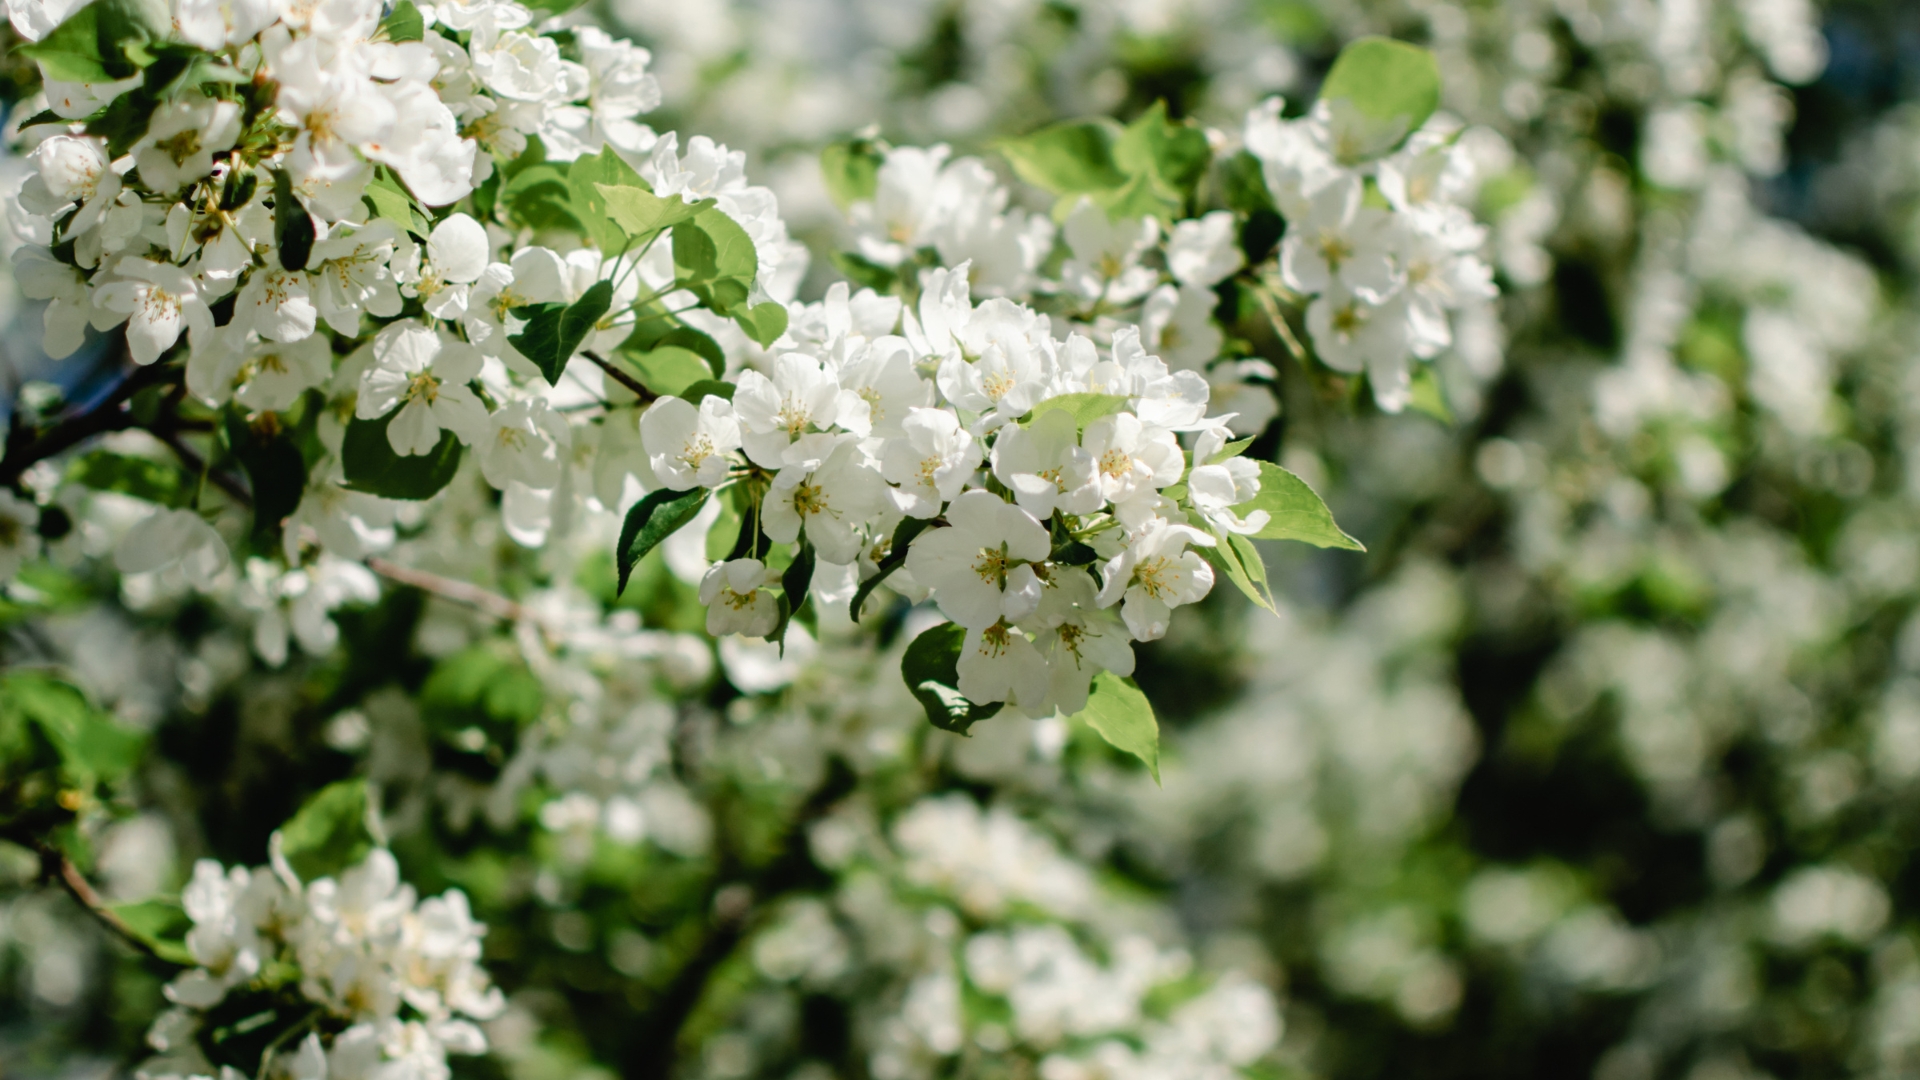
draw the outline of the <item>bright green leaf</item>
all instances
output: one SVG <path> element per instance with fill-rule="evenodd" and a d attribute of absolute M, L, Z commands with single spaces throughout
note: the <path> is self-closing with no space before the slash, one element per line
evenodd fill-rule
<path fill-rule="evenodd" d="M 1365 37 L 1344 47 L 1320 89 L 1320 98 L 1334 104 L 1335 154 L 1342 162 L 1354 163 L 1388 153 L 1430 117 L 1440 103 L 1441 81 L 1437 62 L 1429 50 L 1383 37 Z"/>
<path fill-rule="evenodd" d="M 1429 366 L 1420 366 L 1412 375 L 1409 404 L 1413 410 L 1431 417 L 1450 427 L 1454 421 L 1454 415 L 1446 400 L 1443 389 L 1433 369 Z"/>
<path fill-rule="evenodd" d="M 621 357 L 638 369 L 639 381 L 656 394 L 662 396 L 684 396 L 685 389 L 703 381 L 710 381 L 711 372 L 705 360 L 687 349 L 674 346 L 664 346 L 648 352 L 622 352 Z"/>
<path fill-rule="evenodd" d="M 648 494 L 628 511 L 616 548 L 618 579 L 616 594 L 623 593 L 635 565 L 651 550 L 685 525 L 697 514 L 711 494 L 708 488 L 698 487 L 686 491 L 660 490 Z"/>
<path fill-rule="evenodd" d="M 1129 178 L 1114 162 L 1113 145 L 1118 132 L 1117 125 L 1104 119 L 1058 123 L 1023 137 L 1001 141 L 997 146 L 1023 181 L 1057 195 L 1093 194 L 1121 187 Z"/>
<path fill-rule="evenodd" d="M 1234 512 L 1242 517 L 1256 510 L 1265 510 L 1270 516 L 1269 523 L 1255 535 L 1260 539 L 1296 540 L 1320 547 L 1364 551 L 1363 545 L 1340 529 L 1323 500 L 1299 477 L 1275 464 L 1259 461 L 1261 490 L 1254 498 L 1233 508 Z"/>
<path fill-rule="evenodd" d="M 1188 123 L 1175 123 L 1167 121 L 1165 101 L 1159 101 L 1125 128 L 1112 147 L 1113 161 L 1120 170 L 1131 175 L 1149 174 L 1165 186 L 1168 192 L 1179 198 L 1191 197 L 1212 159 L 1212 150 L 1202 129 Z"/>
<path fill-rule="evenodd" d="M 1104 670 L 1094 680 L 1087 706 L 1074 717 L 1085 722 L 1117 749 L 1136 756 L 1146 764 L 1157 785 L 1161 783 L 1158 768 L 1159 751 L 1157 722 L 1148 699 L 1131 681 Z"/>
<path fill-rule="evenodd" d="M 389 14 L 381 21 L 380 26 L 386 33 L 387 40 L 394 43 L 423 41 L 425 25 L 421 14 L 411 0 L 398 0 Z"/>
<path fill-rule="evenodd" d="M 821 151 L 820 162 L 823 179 L 830 195 L 843 212 L 855 203 L 871 200 L 877 189 L 877 174 L 885 159 L 871 140 L 857 139 L 828 145 Z"/>
<path fill-rule="evenodd" d="M 1044 400 L 1032 412 L 1029 424 L 1047 411 L 1062 411 L 1073 417 L 1079 429 L 1083 430 L 1093 421 L 1125 410 L 1129 400 L 1126 396 L 1118 395 L 1081 392 L 1061 395 Z"/>
<path fill-rule="evenodd" d="M 598 154 L 580 156 L 567 167 L 567 180 L 575 215 L 585 228 L 595 247 L 610 257 L 623 249 L 636 250 L 644 239 L 617 220 L 609 211 L 605 190 L 632 190 L 652 198 L 644 180 L 608 145 Z"/>
<path fill-rule="evenodd" d="M 622 244 L 630 243 L 635 250 L 660 231 L 691 220 L 713 205 L 712 199 L 689 204 L 677 195 L 662 197 L 635 183 L 614 184 L 595 182 L 590 186 L 602 202 L 607 217 L 625 235 L 604 250 L 617 251 Z"/>
<path fill-rule="evenodd" d="M 336 875 L 361 862 L 381 842 L 375 834 L 374 808 L 370 804 L 367 781 L 359 778 L 332 783 L 314 795 L 278 831 L 282 853 L 296 874 L 305 882 Z"/>
<path fill-rule="evenodd" d="M 697 405 L 708 396 L 717 396 L 730 402 L 736 389 L 736 384 L 713 380 L 704 380 L 685 387 L 677 396 Z"/>
<path fill-rule="evenodd" d="M 183 941 L 192 924 L 179 901 L 173 898 L 154 898 L 137 902 L 111 905 L 109 909 L 132 935 L 148 945 L 161 960 L 190 967 L 196 962 Z"/>
<path fill-rule="evenodd" d="M 731 316 L 734 320 L 761 348 L 768 348 L 786 332 L 789 316 L 785 306 L 776 302 L 766 301 L 749 308 L 736 309 Z"/>
<path fill-rule="evenodd" d="M 139 761 L 146 744 L 145 734 L 121 726 L 112 716 L 94 707 L 80 690 L 43 672 L 19 671 L 0 676 L 0 711 L 31 722 L 58 754 L 66 781 L 78 787 L 90 787 L 96 783 L 113 783 L 128 774 Z"/>

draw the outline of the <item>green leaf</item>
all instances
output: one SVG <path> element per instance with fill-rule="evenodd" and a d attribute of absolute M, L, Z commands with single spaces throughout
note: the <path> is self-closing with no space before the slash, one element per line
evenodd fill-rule
<path fill-rule="evenodd" d="M 1189 123 L 1172 123 L 1166 119 L 1166 104 L 1162 99 L 1125 128 L 1112 147 L 1113 161 L 1122 171 L 1134 176 L 1149 175 L 1165 186 L 1166 192 L 1180 199 L 1191 198 L 1211 161 L 1212 152 L 1203 130 Z"/>
<path fill-rule="evenodd" d="M 1243 538 L 1216 530 L 1215 534 L 1220 543 L 1212 549 L 1198 548 L 1204 557 L 1220 571 L 1247 597 L 1257 606 L 1270 611 L 1276 610 L 1266 586 L 1267 578 L 1264 562 L 1257 549 Z M 1235 544 L 1233 540 L 1241 540 L 1243 544 Z"/>
<path fill-rule="evenodd" d="M 375 218 L 384 219 L 396 225 L 400 230 L 424 239 L 429 235 L 431 226 L 424 215 L 417 209 L 410 194 L 389 175 L 385 168 L 381 168 L 367 186 L 362 198 Z"/>
<path fill-rule="evenodd" d="M 305 269 L 316 237 L 315 225 L 310 214 L 293 194 L 290 175 L 283 169 L 275 169 L 273 173 L 274 185 L 274 232 L 279 261 L 283 270 L 300 271 Z"/>
<path fill-rule="evenodd" d="M 172 898 L 154 898 L 137 902 L 110 905 L 109 909 L 132 935 L 148 945 L 162 960 L 184 966 L 193 966 L 196 962 L 182 939 L 192 925 L 179 901 Z"/>
<path fill-rule="evenodd" d="M 1114 162 L 1113 147 L 1118 128 L 1109 120 L 1064 121 L 1020 138 L 1003 140 L 996 145 L 1022 180 L 1057 195 L 1093 194 L 1121 187 L 1129 178 Z"/>
<path fill-rule="evenodd" d="M 1365 551 L 1365 546 L 1341 530 L 1323 500 L 1298 476 L 1274 464 L 1259 461 L 1261 490 L 1254 498 L 1233 508 L 1234 512 L 1242 517 L 1256 510 L 1265 510 L 1270 516 L 1269 523 L 1254 536 L 1260 539 L 1296 540 L 1321 547 Z"/>
<path fill-rule="evenodd" d="M 1239 456 L 1252 444 L 1254 438 L 1250 436 L 1227 444 L 1208 461 L 1200 464 L 1215 464 L 1226 461 Z"/>
<path fill-rule="evenodd" d="M 705 362 L 712 377 L 718 379 L 724 376 L 727 365 L 723 350 L 711 336 L 690 326 L 679 326 L 662 335 L 651 348 L 676 347 L 693 352 Z"/>
<path fill-rule="evenodd" d="M 900 279 L 893 269 L 882 266 L 856 254 L 839 251 L 829 252 L 829 261 L 840 273 L 856 286 L 873 289 L 877 293 L 885 294 L 891 292 Z"/>
<path fill-rule="evenodd" d="M 270 540 L 279 536 L 285 519 L 299 507 L 307 479 L 306 463 L 289 433 L 283 430 L 257 431 L 234 409 L 226 413 L 224 426 L 229 450 L 247 475 L 252 496 L 255 537 Z"/>
<path fill-rule="evenodd" d="M 905 563 L 912 540 L 931 525 L 931 520 L 907 517 L 902 519 L 896 528 L 889 545 L 888 553 L 877 565 L 878 573 L 860 583 L 850 602 L 850 613 L 852 621 L 857 623 L 865 601 L 878 586 Z"/>
<path fill-rule="evenodd" d="M 704 283 L 717 303 L 711 304 L 720 314 L 728 314 L 733 306 L 745 301 L 748 289 L 757 274 L 757 256 L 752 240 L 738 223 L 716 207 L 706 207 L 691 219 L 674 225 L 672 229 L 674 260 L 678 279 L 699 293 Z M 734 288 L 722 288 L 731 282 Z"/>
<path fill-rule="evenodd" d="M 1252 153 L 1242 150 L 1222 160 L 1219 175 L 1223 198 L 1228 208 L 1240 214 L 1271 213 L 1277 209 L 1266 185 L 1262 163 Z"/>
<path fill-rule="evenodd" d="M 130 0 L 96 0 L 77 10 L 41 40 L 19 46 L 15 52 L 38 62 L 45 78 L 59 81 L 98 84 L 129 78 L 154 60 L 143 43 L 161 35 L 155 28 L 165 28 L 170 21 L 163 12 L 151 11 L 146 5 Z"/>
<path fill-rule="evenodd" d="M 600 281 L 592 285 L 572 304 L 551 303 L 540 305 L 521 333 L 509 336 L 509 341 L 538 368 L 551 385 L 556 385 L 571 357 L 611 306 L 613 287 L 611 281 Z"/>
<path fill-rule="evenodd" d="M 187 480 L 177 464 L 95 449 L 80 457 L 69 466 L 65 480 L 97 491 L 111 491 L 170 507 L 183 506 Z"/>
<path fill-rule="evenodd" d="M 1177 220 L 1182 214 L 1181 200 L 1148 172 L 1135 175 L 1119 188 L 1093 196 L 1093 201 L 1104 209 L 1111 220 L 1152 217 L 1167 221 Z M 1077 196 L 1063 200 L 1056 208 L 1055 215 L 1063 221 L 1078 202 Z"/>
<path fill-rule="evenodd" d="M 785 634 L 790 621 L 800 612 L 808 599 L 808 592 L 817 561 L 816 553 L 812 545 L 803 540 L 791 561 L 781 575 L 782 592 L 779 598 L 781 617 L 769 639 L 781 643 L 783 655 Z"/>
<path fill-rule="evenodd" d="M 374 420 L 353 419 L 348 423 L 343 438 L 341 458 L 347 488 L 386 498 L 419 501 L 431 498 L 451 482 L 459 468 L 463 447 L 451 431 L 444 431 L 435 448 L 425 455 L 402 456 L 394 453 L 387 434 L 388 426 L 399 411 L 397 407 L 393 412 Z"/>
<path fill-rule="evenodd" d="M 686 388 L 710 379 L 711 372 L 705 360 L 689 350 L 675 346 L 664 346 L 648 352 L 622 352 L 621 357 L 638 369 L 640 382 L 657 395 L 684 397 Z"/>
<path fill-rule="evenodd" d="M 126 776 L 138 763 L 146 745 L 145 734 L 121 726 L 112 716 L 94 707 L 80 690 L 47 674 L 36 672 L 13 672 L 0 677 L 0 713 L 9 714 L 13 721 L 8 725 L 18 731 L 18 721 L 24 719 L 36 727 L 58 755 L 64 780 L 75 787 L 90 788 L 97 783 L 112 783 Z"/>
<path fill-rule="evenodd" d="M 601 186 L 646 190 L 646 184 L 636 171 L 621 158 L 610 145 L 597 154 L 580 156 L 567 166 L 566 174 L 574 215 L 582 223 L 594 245 L 607 256 L 612 256 L 628 245 L 628 233 L 609 217 L 606 198 L 601 193 Z"/>
<path fill-rule="evenodd" d="M 1341 52 L 1320 89 L 1321 100 L 1348 105 L 1359 127 L 1346 133 L 1340 132 L 1342 118 L 1336 108 L 1336 157 L 1350 163 L 1385 154 L 1420 127 L 1437 108 L 1442 87 L 1438 66 L 1432 53 L 1420 47 L 1382 37 L 1365 37 L 1348 44 Z"/>
<path fill-rule="evenodd" d="M 937 728 L 965 736 L 972 724 L 996 715 L 1003 708 L 1002 704 L 976 705 L 957 690 L 957 662 L 965 641 L 966 631 L 956 624 L 944 623 L 924 631 L 910 643 L 903 656 L 901 668 L 903 680 L 923 707 L 930 722 Z"/>
<path fill-rule="evenodd" d="M 631 508 L 626 516 L 616 549 L 618 580 L 616 595 L 623 593 L 634 567 L 640 559 L 696 516 L 711 494 L 708 488 L 698 487 L 686 491 L 660 490 L 650 493 Z"/>
<path fill-rule="evenodd" d="M 1092 421 L 1120 412 L 1126 408 L 1129 398 L 1119 395 L 1081 392 L 1061 395 L 1044 400 L 1034 408 L 1028 420 L 1029 425 L 1047 411 L 1062 411 L 1073 417 L 1079 429 L 1083 431 Z"/>
<path fill-rule="evenodd" d="M 1158 768 L 1158 725 L 1150 704 L 1145 696 L 1131 680 L 1103 671 L 1094 679 L 1087 705 L 1075 718 L 1084 721 L 1114 747 L 1137 757 L 1146 764 L 1156 784 L 1160 783 Z"/>
<path fill-rule="evenodd" d="M 510 223 L 538 232 L 556 230 L 581 233 L 585 231 L 576 215 L 567 173 L 560 165 L 541 161 L 520 166 L 507 181 L 500 194 L 500 203 L 506 206 Z"/>
<path fill-rule="evenodd" d="M 735 486 L 727 491 L 721 501 L 721 511 L 710 528 L 706 539 L 705 556 L 710 563 L 729 559 L 745 522 L 739 503 L 743 487 Z"/>
<path fill-rule="evenodd" d="M 854 203 L 872 200 L 877 189 L 877 174 L 885 159 L 871 139 L 856 139 L 827 145 L 822 151 L 820 157 L 822 176 L 830 196 L 844 213 Z"/>
<path fill-rule="evenodd" d="M 731 317 L 762 348 L 768 348 L 786 332 L 789 316 L 785 306 L 776 302 L 768 301 L 746 308 L 735 309 Z"/>
<path fill-rule="evenodd" d="M 1409 406 L 1417 412 L 1429 416 L 1450 427 L 1454 422 L 1455 417 L 1445 398 L 1443 390 L 1433 368 L 1429 366 L 1420 366 L 1414 371 L 1411 381 Z"/>
<path fill-rule="evenodd" d="M 425 25 L 421 14 L 411 0 L 397 0 L 391 12 L 381 21 L 380 26 L 385 32 L 387 40 L 394 43 L 423 41 Z"/>
<path fill-rule="evenodd" d="M 278 831 L 282 853 L 296 874 L 305 882 L 338 875 L 363 860 L 381 841 L 375 836 L 367 780 L 358 778 L 332 783 L 313 796 Z"/>
<path fill-rule="evenodd" d="M 713 380 L 703 380 L 685 387 L 677 396 L 697 405 L 707 396 L 717 396 L 728 401 L 732 400 L 737 384 Z"/>
<path fill-rule="evenodd" d="M 622 234 L 601 250 L 611 253 L 630 243 L 635 250 L 661 231 L 694 219 L 715 205 L 711 199 L 689 204 L 677 195 L 661 197 L 648 190 L 636 174 L 632 180 L 617 184 L 594 181 L 591 186 L 612 225 Z M 610 147 L 605 153 L 613 154 Z"/>

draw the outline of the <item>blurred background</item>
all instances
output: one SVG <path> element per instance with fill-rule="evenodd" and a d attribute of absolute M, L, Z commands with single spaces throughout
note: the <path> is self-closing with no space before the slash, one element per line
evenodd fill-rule
<path fill-rule="evenodd" d="M 1290 368 L 1274 382 L 1281 417 L 1254 450 L 1311 480 L 1368 554 L 1272 549 L 1283 616 L 1255 612 L 1227 589 L 1141 655 L 1140 683 L 1156 706 L 1168 748 L 1164 790 L 1120 768 L 1063 774 L 983 737 L 952 753 L 952 783 L 1029 806 L 1103 871 L 1164 900 L 1201 956 L 1252 958 L 1285 1003 L 1280 1073 L 1334 1078 L 1571 1077 L 1620 1080 L 1920 1076 L 1920 226 L 1920 6 L 1905 0 L 763 0 L 612 0 L 592 14 L 650 47 L 667 104 L 649 122 L 741 148 L 815 258 L 802 297 L 817 298 L 838 275 L 824 253 L 844 237 L 817 167 L 822 144 L 868 130 L 900 145 L 944 142 L 1006 170 L 992 143 L 1066 116 L 1133 117 L 1155 103 L 1229 133 L 1269 94 L 1307 102 L 1343 42 L 1368 32 L 1424 43 L 1440 56 L 1447 109 L 1471 127 L 1500 286 L 1499 321 L 1467 327 L 1439 371 L 1451 416 L 1382 416 Z M 111 832 L 99 865 L 115 895 L 140 897 L 178 879 L 192 854 L 238 850 L 278 818 L 264 793 L 310 747 L 322 773 L 367 754 L 365 726 L 259 726 L 260 688 L 231 690 L 216 649 L 167 654 L 136 623 L 88 626 L 92 690 L 181 740 L 210 739 L 228 789 L 167 796 L 220 825 L 185 838 L 155 813 Z M 24 1075 L 110 1072 L 151 1013 L 156 984 L 112 961 L 59 895 L 23 891 L 0 906 L 5 952 L 0 1059 Z M 527 1008 L 570 1034 L 514 1066 L 519 1075 L 576 1075 L 618 1017 L 547 997 Z M 647 942 L 556 920 L 553 910 L 591 911 L 592 882 L 515 926 L 499 899 L 496 936 L 587 933 L 601 970 L 622 969 Z M 85 362 L 47 369 L 24 333 L 0 335 L 13 383 L 50 378 L 82 398 Z M 360 674 L 350 663 L 300 715 L 323 716 Z M 708 1061 L 687 1074 L 789 1076 L 771 1057 L 740 1072 Z M 398 617 L 386 605 L 345 630 L 362 642 Z M 549 976 L 494 953 L 509 989 Z M 9 290 L 2 307 L 17 324 L 36 315 Z M 472 867 L 445 874 L 489 903 Z"/>

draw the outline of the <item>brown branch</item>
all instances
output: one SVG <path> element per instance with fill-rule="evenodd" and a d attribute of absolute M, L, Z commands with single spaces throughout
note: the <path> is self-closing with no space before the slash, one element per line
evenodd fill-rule
<path fill-rule="evenodd" d="M 532 616 L 525 607 L 508 598 L 473 585 L 429 572 L 399 565 L 380 557 L 371 557 L 365 560 L 367 567 L 378 575 L 442 598 L 469 606 L 500 619 L 515 622 L 530 620 Z"/>
<path fill-rule="evenodd" d="M 180 425 L 170 424 L 149 429 L 154 436 L 170 448 L 190 472 L 206 474 L 207 478 L 242 505 L 251 507 L 252 503 L 251 491 L 238 478 L 223 470 L 209 469 L 205 460 L 179 436 Z"/>
<path fill-rule="evenodd" d="M 657 395 L 631 376 L 617 368 L 609 361 L 590 350 L 580 354 L 600 368 L 617 382 L 637 396 L 642 403 L 649 403 L 657 399 Z"/>
<path fill-rule="evenodd" d="M 32 426 L 16 423 L 8 438 L 4 458 L 0 458 L 0 486 L 13 487 L 31 466 L 97 435 L 138 426 L 128 401 L 141 390 L 182 376 L 182 369 L 172 364 L 156 363 L 132 370 L 107 398 L 86 412 L 67 417 L 37 436 Z"/>
<path fill-rule="evenodd" d="M 34 847 L 41 859 L 41 872 L 44 879 L 58 882 L 68 894 L 116 937 L 148 957 L 166 962 L 151 944 L 140 938 L 94 889 L 64 852 L 43 843 L 35 843 Z"/>

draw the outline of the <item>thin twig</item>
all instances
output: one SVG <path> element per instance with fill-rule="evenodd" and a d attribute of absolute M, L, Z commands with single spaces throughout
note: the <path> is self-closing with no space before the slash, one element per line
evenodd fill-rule
<path fill-rule="evenodd" d="M 367 567 L 375 573 L 394 581 L 451 601 L 469 606 L 500 619 L 515 622 L 533 619 L 531 613 L 523 606 L 508 598 L 473 585 L 429 572 L 399 565 L 380 557 L 371 557 L 366 560 Z"/>
<path fill-rule="evenodd" d="M 1268 316 L 1277 334 L 1296 360 L 1303 365 L 1308 364 L 1308 354 L 1282 313 L 1272 292 L 1265 287 L 1252 290 Z"/>
<path fill-rule="evenodd" d="M 139 937 L 93 888 L 65 853 L 50 845 L 35 843 L 41 862 L 41 871 L 44 878 L 58 882 L 70 896 L 111 932 L 132 947 L 151 958 L 164 961 L 152 945 Z"/>
<path fill-rule="evenodd" d="M 580 354 L 599 367 L 608 375 L 638 397 L 644 403 L 656 400 L 657 395 L 633 378 L 613 365 L 593 351 L 584 351 Z"/>
<path fill-rule="evenodd" d="M 242 505 L 252 506 L 252 493 L 234 476 L 224 471 L 210 469 L 206 461 L 181 438 L 175 425 L 167 425 L 149 429 L 154 436 L 171 449 L 187 468 L 189 472 L 201 473 Z"/>

